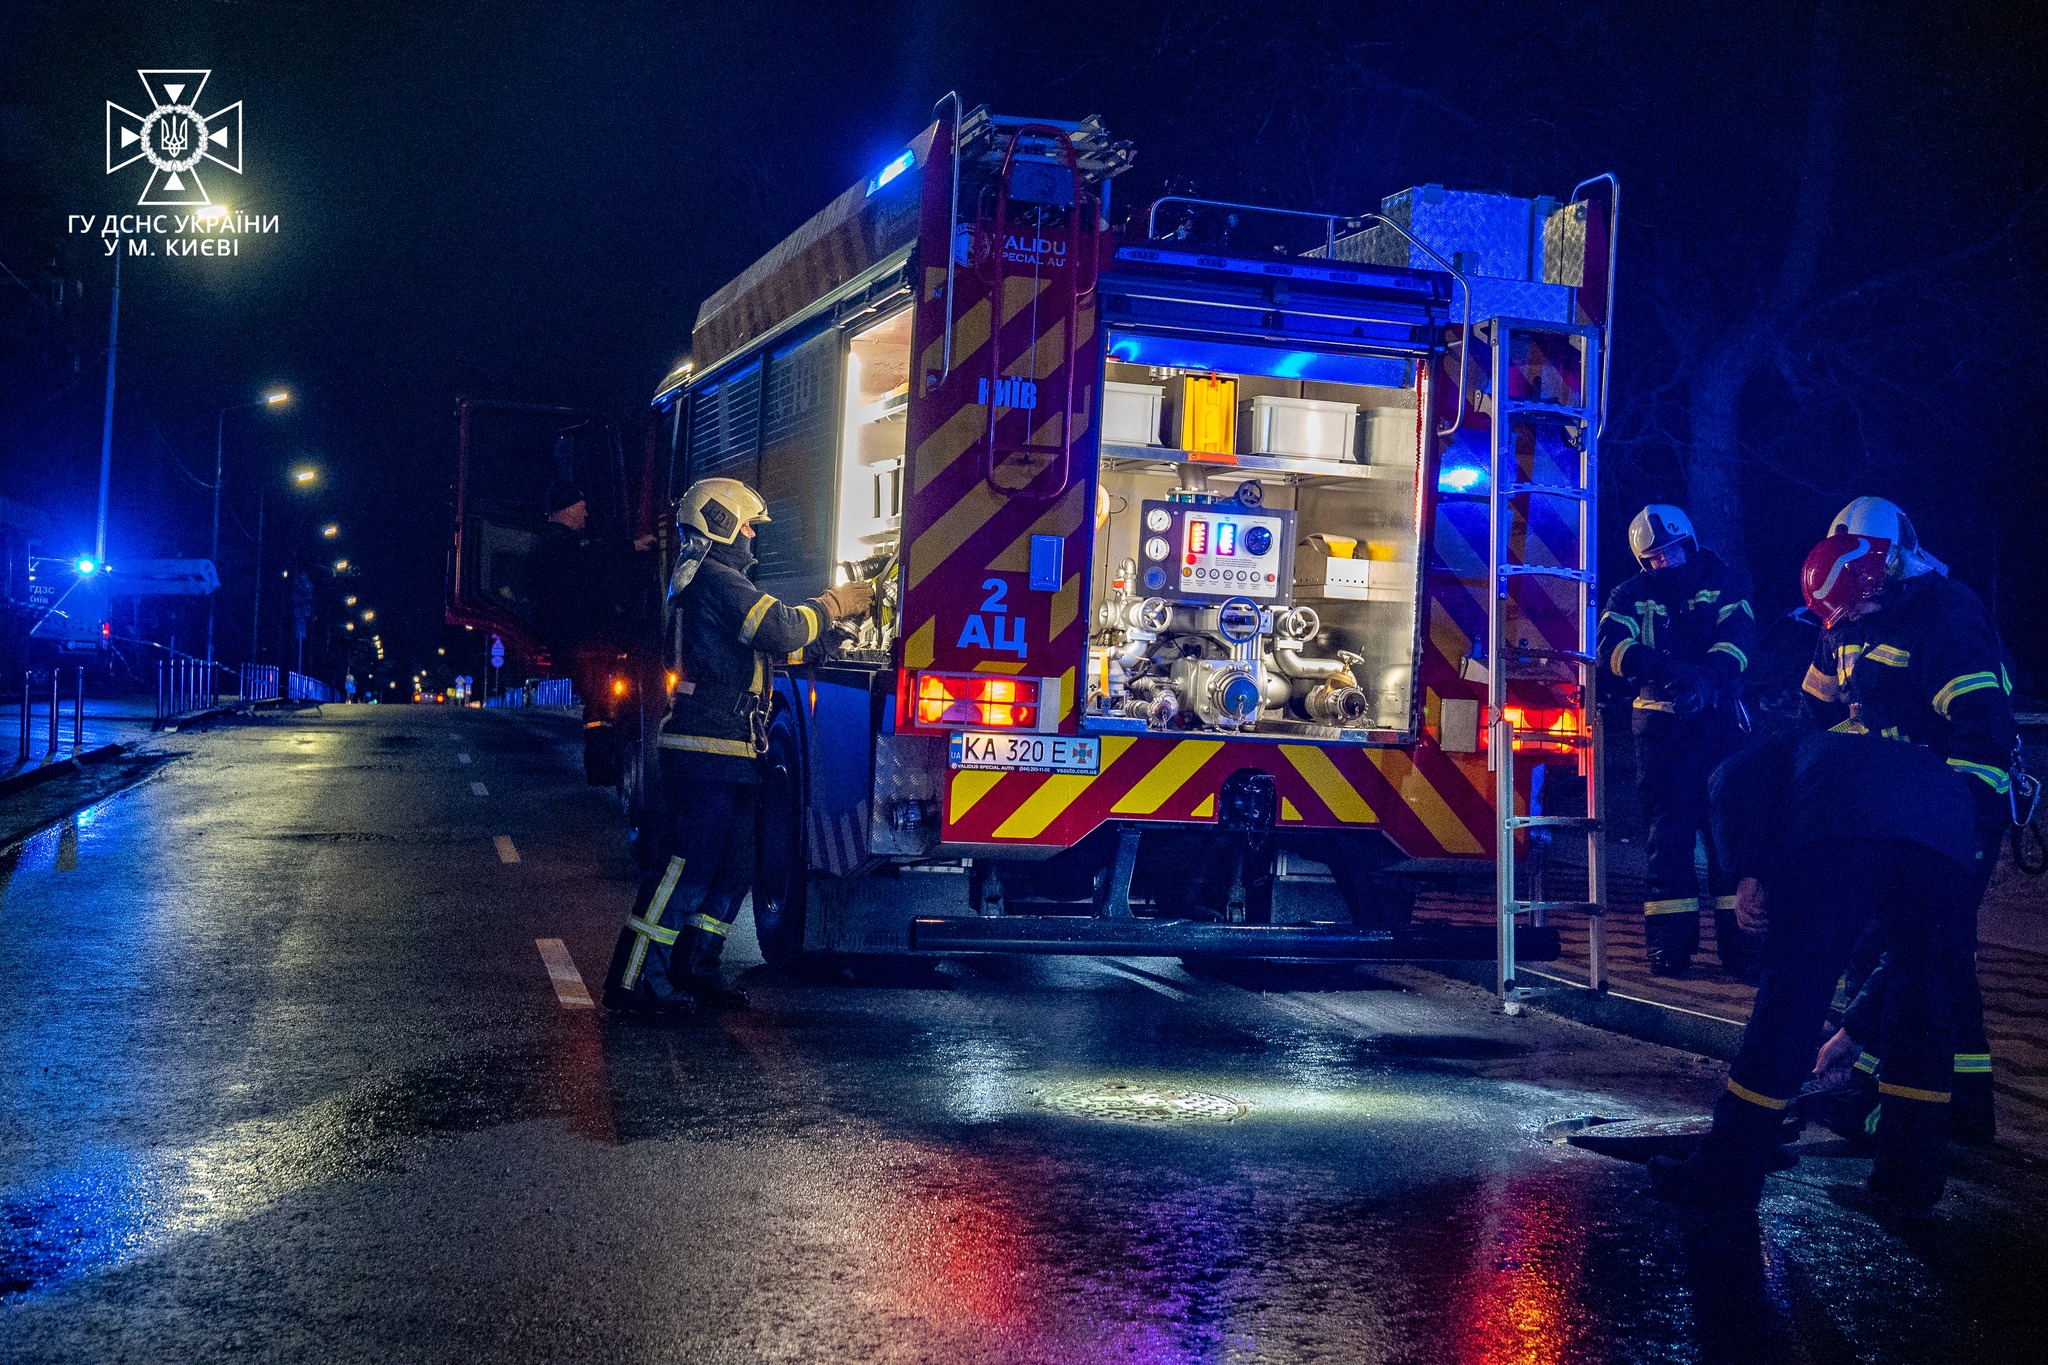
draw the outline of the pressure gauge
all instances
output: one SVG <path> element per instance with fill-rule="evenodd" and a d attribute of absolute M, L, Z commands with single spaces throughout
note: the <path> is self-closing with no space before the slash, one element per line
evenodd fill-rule
<path fill-rule="evenodd" d="M 1170 553 L 1170 547 L 1168 543 L 1163 537 L 1153 536 L 1147 540 L 1144 547 L 1147 558 L 1153 560 L 1165 560 Z M 1156 512 L 1154 515 L 1163 515 Z"/>
<path fill-rule="evenodd" d="M 1147 513 L 1146 521 L 1147 529 L 1153 532 L 1165 532 L 1172 525 L 1172 514 L 1164 508 L 1154 508 Z M 1163 555 L 1153 557 L 1163 557 Z"/>

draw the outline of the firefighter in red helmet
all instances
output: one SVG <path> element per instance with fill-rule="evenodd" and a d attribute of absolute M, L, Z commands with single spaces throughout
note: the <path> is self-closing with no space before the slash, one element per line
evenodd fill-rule
<path fill-rule="evenodd" d="M 1717 556 L 1699 546 L 1688 516 L 1678 507 L 1656 503 L 1643 508 L 1629 527 L 1630 544 L 1642 571 L 1613 590 L 1600 617 L 1596 652 L 1602 669 L 1632 689 L 1639 785 L 1648 832 L 1649 884 L 1645 902 L 1645 935 L 1650 971 L 1658 976 L 1683 976 L 1699 944 L 1702 897 L 1694 860 L 1707 817 L 1707 780 L 1715 766 L 1739 746 L 1741 686 L 1757 628 L 1746 582 Z M 1750 966 L 1737 945 L 1748 946 L 1733 921 L 1732 887 L 1708 887 L 1717 916 L 1717 945 L 1725 965 L 1742 975 Z"/>
<path fill-rule="evenodd" d="M 1826 626 L 1804 684 L 1808 713 L 1822 726 L 1925 747 L 1964 779 L 1973 799 L 1979 843 L 1971 863 L 1971 951 L 1960 967 L 1953 1078 L 1943 1089 L 1954 1095 L 1951 1129 L 1959 1140 L 1988 1144 L 1995 1134 L 1990 1053 L 1974 962 L 1974 915 L 1992 876 L 2011 815 L 2011 770 L 2017 735 L 2001 643 L 1980 599 L 1922 546 L 1909 516 L 1887 500 L 1864 496 L 1850 503 L 1831 521 L 1828 545 L 1839 550 L 1832 564 L 1809 562 L 1802 581 Z M 1882 962 L 1860 981 L 1841 1030 L 1822 1053 L 1821 1067 L 1854 1062 L 1857 1077 L 1808 1109 L 1835 1127 L 1862 1130 L 1898 1105 L 1882 1096 L 1885 1068 L 1896 1045 L 1882 1034 L 1891 967 Z M 1866 958 L 1891 945 L 1875 932 Z"/>

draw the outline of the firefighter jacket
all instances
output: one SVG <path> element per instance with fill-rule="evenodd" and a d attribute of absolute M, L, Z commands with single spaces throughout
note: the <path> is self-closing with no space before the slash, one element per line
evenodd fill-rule
<path fill-rule="evenodd" d="M 1979 598 L 1971 589 L 1935 571 L 1888 586 L 1878 599 L 1879 610 L 1824 632 L 1803 684 L 1809 715 L 1823 726 L 1847 733 L 1866 733 L 1927 746 L 1950 767 L 1974 779 L 1982 821 L 2007 811 L 2011 760 L 2017 735 L 2002 647 Z"/>
<path fill-rule="evenodd" d="M 1982 842 L 1976 831 L 1970 782 L 1922 746 L 1889 744 L 1872 737 L 1810 731 L 1756 742 L 1717 768 L 1710 782 L 1710 835 L 1717 863 L 1733 878 L 1757 877 L 1771 887 L 1803 850 L 1817 843 L 1848 840 L 1893 840 L 1918 844 L 1967 872 L 1973 868 Z"/>
<path fill-rule="evenodd" d="M 1641 572 L 1612 590 L 1599 620 L 1596 654 L 1601 670 L 1633 687 L 1637 710 L 1675 713 L 1674 686 L 1695 670 L 1703 671 L 1716 694 L 1730 700 L 1736 696 L 1756 638 L 1756 624 L 1747 583 L 1712 553 L 1703 551 L 1681 568 Z"/>
<path fill-rule="evenodd" d="M 828 618 L 823 604 L 813 601 L 791 606 L 758 589 L 746 574 L 753 560 L 745 540 L 724 547 L 698 538 L 686 547 L 672 583 L 669 601 L 669 655 L 676 678 L 659 742 L 663 750 L 690 755 L 705 781 L 757 782 L 757 757 L 765 751 L 768 702 L 775 662 L 797 655 L 817 640 Z"/>

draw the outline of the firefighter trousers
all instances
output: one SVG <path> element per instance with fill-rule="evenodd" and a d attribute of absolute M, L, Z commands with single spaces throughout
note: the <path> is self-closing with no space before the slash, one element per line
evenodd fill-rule
<path fill-rule="evenodd" d="M 662 768 L 667 807 L 652 863 L 641 882 L 632 913 L 621 932 L 606 980 L 605 1001 L 611 1005 L 665 1001 L 687 986 L 690 978 L 715 974 L 727 934 L 756 877 L 758 784 L 695 780 L 687 757 L 664 754 Z"/>
<path fill-rule="evenodd" d="M 1987 833 L 1976 867 L 1969 876 L 1969 917 L 1967 950 L 1957 962 L 1958 977 L 1953 984 L 1955 1011 L 1952 1091 L 1957 1125 L 1967 1124 L 1974 1139 L 1988 1140 L 1995 1127 L 1992 1117 L 1992 1062 L 1975 954 L 1977 913 L 2003 851 L 2004 826 Z M 1861 1050 L 1855 1069 L 1873 1078 L 1882 1074 L 1886 1043 L 1883 1028 L 1891 952 L 1880 924 L 1872 922 L 1859 943 L 1848 974 L 1851 998 L 1842 1023 Z"/>
<path fill-rule="evenodd" d="M 1802 847 L 1766 891 L 1768 921 L 1757 1001 L 1699 1160 L 1739 1183 L 1758 1183 L 1785 1110 L 1811 1069 L 1814 1045 L 1838 978 L 1870 916 L 1881 922 L 1892 956 L 1881 1024 L 1888 1051 L 1881 1084 L 1886 1120 L 1878 1129 L 1871 1190 L 1907 1207 L 1931 1207 L 1944 1189 L 1957 980 L 1970 948 L 1972 880 L 1962 868 L 1923 847 L 1901 840 L 1836 840 Z"/>
<path fill-rule="evenodd" d="M 1637 738 L 1638 782 L 1647 832 L 1648 878 L 1645 897 L 1645 948 L 1653 955 L 1682 961 L 1699 950 L 1702 898 L 1695 857 L 1709 816 L 1708 782 L 1714 768 L 1738 748 L 1739 733 L 1716 711 L 1680 719 L 1656 713 L 1639 713 Z M 1711 908 L 1726 900 L 1726 910 L 1733 914 L 1732 887 L 1704 899 Z"/>

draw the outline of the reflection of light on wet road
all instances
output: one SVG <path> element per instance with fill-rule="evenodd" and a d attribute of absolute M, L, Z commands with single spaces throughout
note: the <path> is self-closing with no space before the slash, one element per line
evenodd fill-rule
<path fill-rule="evenodd" d="M 1461 1214 L 1474 1220 L 1476 1235 L 1463 1288 L 1465 1300 L 1456 1359 L 1483 1365 L 1550 1365 L 1584 1358 L 1577 1347 L 1584 1309 L 1581 1292 L 1589 1219 L 1576 1190 L 1569 1194 L 1561 1187 L 1509 1180 L 1488 1182 L 1475 1190 Z"/>

